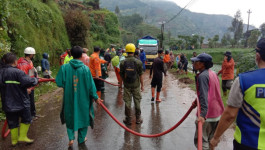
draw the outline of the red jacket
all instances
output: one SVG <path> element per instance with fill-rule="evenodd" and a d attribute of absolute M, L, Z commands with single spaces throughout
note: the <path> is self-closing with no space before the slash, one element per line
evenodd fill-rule
<path fill-rule="evenodd" d="M 234 78 L 234 68 L 235 64 L 233 58 L 231 58 L 231 60 L 229 62 L 226 60 L 223 61 L 222 68 L 218 73 L 218 74 L 222 74 L 222 80 L 233 80 Z"/>
<path fill-rule="evenodd" d="M 23 71 L 28 75 L 32 77 L 36 76 L 35 75 L 34 72 L 34 68 L 33 64 L 31 60 L 27 60 L 23 57 L 21 57 L 18 61 L 17 68 Z"/>

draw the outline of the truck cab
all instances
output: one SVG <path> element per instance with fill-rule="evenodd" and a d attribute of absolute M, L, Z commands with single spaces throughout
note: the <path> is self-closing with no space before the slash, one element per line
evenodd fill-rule
<path fill-rule="evenodd" d="M 144 52 L 145 50 L 146 58 L 146 67 L 150 67 L 152 64 L 154 60 L 154 59 L 158 57 L 157 50 L 158 52 L 158 40 L 150 36 L 146 36 L 142 38 L 137 41 L 137 47 L 139 48 L 143 48 Z"/>

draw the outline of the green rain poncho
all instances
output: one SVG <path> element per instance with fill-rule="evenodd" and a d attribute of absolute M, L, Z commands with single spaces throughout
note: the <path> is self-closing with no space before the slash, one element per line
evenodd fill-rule
<path fill-rule="evenodd" d="M 56 78 L 56 82 L 57 86 L 64 88 L 63 102 L 63 106 L 62 113 L 65 115 L 61 115 L 61 119 L 64 119 L 67 128 L 72 129 L 76 131 L 81 128 L 87 127 L 92 125 L 94 116 L 93 104 L 93 100 L 99 99 L 96 93 L 96 88 L 90 71 L 88 67 L 83 64 L 84 63 L 79 60 L 74 59 L 69 62 L 69 64 L 62 65 L 59 71 Z"/>

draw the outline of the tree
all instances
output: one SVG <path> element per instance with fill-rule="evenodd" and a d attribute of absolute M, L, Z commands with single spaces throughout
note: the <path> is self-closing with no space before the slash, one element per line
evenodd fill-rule
<path fill-rule="evenodd" d="M 232 21 L 232 25 L 233 26 L 229 27 L 229 31 L 233 32 L 234 36 L 233 43 L 234 43 L 233 45 L 237 44 L 241 37 L 242 37 L 243 29 L 243 21 L 241 17 L 241 13 L 239 9 L 234 16 L 233 20 Z"/>
<path fill-rule="evenodd" d="M 213 39 L 212 38 L 214 46 L 216 48 L 217 43 L 219 40 L 219 35 L 215 35 Z"/>
<path fill-rule="evenodd" d="M 265 38 L 265 23 L 264 23 L 260 26 L 260 30 L 263 38 Z"/>
<path fill-rule="evenodd" d="M 227 46 L 228 45 L 228 41 L 227 34 L 224 34 L 221 40 L 222 47 L 223 46 Z"/>
<path fill-rule="evenodd" d="M 199 40 L 200 42 L 200 50 L 202 48 L 203 40 L 204 42 L 204 37 L 202 35 Z"/>
<path fill-rule="evenodd" d="M 209 38 L 208 39 L 208 43 L 210 48 L 213 48 L 214 47 L 214 43 L 213 39 Z"/>
<path fill-rule="evenodd" d="M 118 6 L 116 5 L 115 11 L 116 15 L 119 15 L 120 14 L 120 10 Z"/>
<path fill-rule="evenodd" d="M 251 31 L 251 34 L 249 38 L 249 45 L 250 47 L 255 48 L 258 38 L 259 37 L 261 33 L 258 29 L 255 29 Z"/>

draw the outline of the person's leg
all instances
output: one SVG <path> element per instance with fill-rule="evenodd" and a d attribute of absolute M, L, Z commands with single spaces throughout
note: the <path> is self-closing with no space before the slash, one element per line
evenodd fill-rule
<path fill-rule="evenodd" d="M 210 150 L 209 142 L 208 138 L 209 140 L 208 134 L 209 134 L 208 130 L 209 126 L 209 122 L 205 122 L 202 127 L 202 149 L 205 150 Z M 198 136 L 198 123 L 196 120 L 195 125 L 196 123 L 196 129 L 194 139 L 194 143 L 197 148 Z"/>
<path fill-rule="evenodd" d="M 97 90 L 97 94 L 100 99 L 101 97 L 101 86 L 100 83 L 101 85 L 100 81 L 102 81 L 98 79 L 94 79 L 94 82 Z"/>
<path fill-rule="evenodd" d="M 156 85 L 155 80 L 157 79 L 152 78 L 151 85 L 151 92 L 152 96 L 151 101 L 154 101 L 155 95 L 155 91 Z"/>
<path fill-rule="evenodd" d="M 162 64 L 164 65 L 164 68 L 165 76 L 167 76 L 167 67 L 166 63 Z"/>
<path fill-rule="evenodd" d="M 223 95 L 226 96 L 227 94 L 227 87 L 226 89 L 227 80 L 222 80 L 222 85 Z"/>
<path fill-rule="evenodd" d="M 157 82 L 157 91 L 156 98 L 156 102 L 161 102 L 162 100 L 160 98 L 160 94 L 162 86 L 162 79 L 158 79 Z"/>
<path fill-rule="evenodd" d="M 6 112 L 5 115 L 6 113 L 6 118 L 8 125 L 9 128 L 11 133 L 11 140 L 12 146 L 15 146 L 18 142 L 18 133 L 19 121 L 19 117 L 18 113 Z"/>
<path fill-rule="evenodd" d="M 18 141 L 20 142 L 33 143 L 34 141 L 33 139 L 29 139 L 27 135 L 30 125 L 31 121 L 31 114 L 30 110 L 26 108 L 27 109 L 25 109 L 20 113 L 21 121 Z"/>
<path fill-rule="evenodd" d="M 30 104 L 31 116 L 34 118 L 36 115 L 35 100 L 34 97 L 34 91 L 33 89 L 29 95 L 30 99 Z"/>
<path fill-rule="evenodd" d="M 72 146 L 74 142 L 75 137 L 74 134 L 75 134 L 74 129 L 67 128 L 67 132 L 69 140 L 69 146 Z"/>
<path fill-rule="evenodd" d="M 121 83 L 119 83 L 120 81 L 119 69 L 116 67 L 114 67 L 114 69 L 116 76 L 117 79 L 119 84 Z"/>
<path fill-rule="evenodd" d="M 86 141 L 86 138 L 88 127 L 86 127 L 78 129 L 78 143 L 80 144 Z"/>
<path fill-rule="evenodd" d="M 132 88 L 132 93 L 135 107 L 136 123 L 139 124 L 143 122 L 142 118 L 141 117 L 141 106 L 140 108 L 141 96 L 140 87 L 138 87 L 133 89 Z"/>
<path fill-rule="evenodd" d="M 131 93 L 131 89 L 129 89 L 125 87 L 124 90 L 123 97 L 125 104 L 125 114 L 126 118 L 122 121 L 127 125 L 130 125 L 131 123 L 131 97 L 132 97 Z"/>
<path fill-rule="evenodd" d="M 123 84 L 120 74 L 120 70 L 121 69 L 117 68 L 117 73 L 118 77 L 116 78 L 118 78 L 119 86 L 120 90 L 122 88 L 122 84 Z"/>

